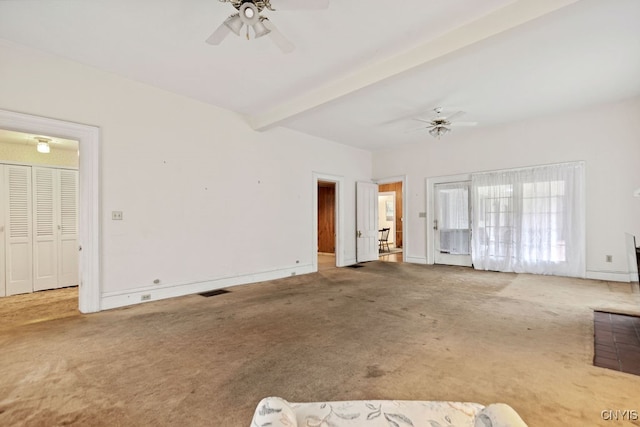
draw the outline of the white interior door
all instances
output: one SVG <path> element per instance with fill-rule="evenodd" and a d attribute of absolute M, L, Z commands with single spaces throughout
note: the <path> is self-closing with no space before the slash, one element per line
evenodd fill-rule
<path fill-rule="evenodd" d="M 58 170 L 59 203 L 58 210 L 59 225 L 58 254 L 58 287 L 75 286 L 79 284 L 78 251 L 78 171 L 72 170 Z"/>
<path fill-rule="evenodd" d="M 434 260 L 436 264 L 442 264 L 466 266 L 472 266 L 471 253 L 470 193 L 470 181 L 439 184 L 434 184 Z"/>
<path fill-rule="evenodd" d="M 365 182 L 356 182 L 356 221 L 357 237 L 356 254 L 357 262 L 361 262 L 377 260 L 379 256 L 378 251 L 378 185 L 373 183 Z"/>
<path fill-rule="evenodd" d="M 6 165 L 4 170 L 5 216 L 6 223 L 5 240 L 6 293 L 8 295 L 33 292 L 32 250 L 33 246 L 32 237 L 32 202 L 31 167 L 25 166 Z"/>
<path fill-rule="evenodd" d="M 34 268 L 33 289 L 37 291 L 56 288 L 58 284 L 58 262 L 57 257 L 58 231 L 57 227 L 58 221 L 56 209 L 58 198 L 56 184 L 57 170 L 49 168 L 32 167 L 34 220 L 33 264 Z"/>

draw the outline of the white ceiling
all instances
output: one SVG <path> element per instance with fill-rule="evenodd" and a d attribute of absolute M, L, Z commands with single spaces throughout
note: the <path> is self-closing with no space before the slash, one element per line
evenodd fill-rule
<path fill-rule="evenodd" d="M 428 117 L 435 106 L 455 107 L 468 112 L 460 120 L 478 121 L 481 127 L 544 115 L 640 95 L 640 0 L 418 0 L 384 1 L 331 0 L 328 10 L 263 12 L 296 46 L 294 53 L 283 55 L 267 37 L 248 41 L 232 34 L 218 47 L 203 42 L 234 9 L 230 4 L 212 0 L 0 0 L 0 37 L 241 113 L 254 128 L 261 130 L 280 125 L 361 148 L 373 150 L 429 139 L 425 132 L 405 132 L 417 124 L 411 117 Z M 454 132 L 473 132 L 474 128 L 459 129 Z M 270 0 L 277 10 L 278 0 Z"/>

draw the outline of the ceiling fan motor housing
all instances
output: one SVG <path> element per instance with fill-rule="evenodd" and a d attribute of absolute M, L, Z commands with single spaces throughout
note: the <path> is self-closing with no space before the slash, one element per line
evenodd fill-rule
<path fill-rule="evenodd" d="M 265 7 L 269 8 L 270 5 L 269 2 L 252 0 L 241 0 L 232 3 L 235 8 L 239 10 L 240 10 L 245 3 L 249 3 L 253 5 L 257 10 L 258 12 L 262 12 L 262 11 Z"/>

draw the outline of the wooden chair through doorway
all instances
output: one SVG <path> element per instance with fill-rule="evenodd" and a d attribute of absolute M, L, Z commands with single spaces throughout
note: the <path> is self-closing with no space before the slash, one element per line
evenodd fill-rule
<path fill-rule="evenodd" d="M 384 228 L 380 230 L 381 234 L 380 238 L 379 239 L 379 252 L 384 252 L 385 250 L 385 245 L 387 250 L 385 251 L 390 252 L 389 244 L 388 243 L 388 239 L 390 231 L 390 228 Z"/>

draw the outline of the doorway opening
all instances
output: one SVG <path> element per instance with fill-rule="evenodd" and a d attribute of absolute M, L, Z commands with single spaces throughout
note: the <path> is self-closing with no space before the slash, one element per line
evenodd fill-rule
<path fill-rule="evenodd" d="M 19 308 L 23 319 L 59 318 L 66 317 L 78 312 L 79 265 L 78 260 L 78 141 L 44 135 L 0 129 L 0 301 L 6 309 Z"/>
<path fill-rule="evenodd" d="M 322 271 L 336 266 L 336 182 L 323 181 L 319 180 L 317 184 L 317 248 L 318 270 Z"/>
<path fill-rule="evenodd" d="M 403 180 L 398 180 L 390 181 L 386 180 L 383 182 L 378 182 L 378 217 L 379 239 L 379 260 L 389 262 L 403 262 L 404 260 L 403 205 Z"/>
<path fill-rule="evenodd" d="M 96 127 L 4 110 L 0 110 L 0 128 L 16 132 L 21 132 L 38 135 L 45 135 L 57 138 L 77 141 L 79 149 L 75 152 L 78 158 L 77 195 L 77 207 L 82 215 L 77 215 L 77 239 L 74 245 L 66 245 L 63 251 L 75 250 L 77 257 L 78 291 L 77 306 L 80 312 L 87 313 L 100 311 L 101 302 L 100 273 L 99 204 L 100 195 L 99 188 L 99 129 Z"/>
<path fill-rule="evenodd" d="M 345 237 L 343 232 L 345 228 L 344 201 L 344 177 L 335 175 L 313 172 L 313 218 L 312 251 L 312 271 L 345 266 L 354 261 L 345 261 Z"/>

